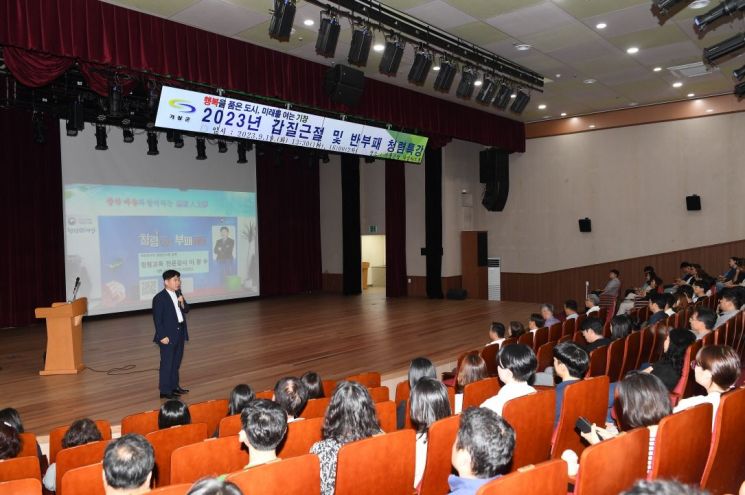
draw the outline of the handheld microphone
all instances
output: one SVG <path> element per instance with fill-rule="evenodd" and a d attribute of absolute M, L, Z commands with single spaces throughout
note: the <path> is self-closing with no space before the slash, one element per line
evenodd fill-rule
<path fill-rule="evenodd" d="M 175 293 L 177 297 L 181 297 L 182 295 L 182 291 L 179 289 L 178 288 L 175 292 Z"/>
<path fill-rule="evenodd" d="M 72 300 L 75 301 L 76 299 L 77 293 L 80 286 L 80 277 L 76 277 L 76 278 L 73 291 L 73 295 Z"/>

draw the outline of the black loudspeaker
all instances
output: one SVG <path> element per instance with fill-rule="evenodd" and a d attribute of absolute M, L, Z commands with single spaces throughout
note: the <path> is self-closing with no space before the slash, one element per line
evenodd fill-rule
<path fill-rule="evenodd" d="M 465 300 L 467 297 L 467 291 L 464 289 L 449 289 L 446 294 L 447 299 L 456 300 Z"/>
<path fill-rule="evenodd" d="M 321 21 L 315 48 L 317 54 L 329 58 L 334 57 L 340 30 L 340 26 L 338 20 L 332 17 L 324 17 Z"/>
<path fill-rule="evenodd" d="M 353 65 L 362 66 L 366 66 L 371 45 L 372 37 L 372 32 L 366 28 L 356 28 L 353 32 L 351 45 L 348 57 L 348 62 Z"/>
<path fill-rule="evenodd" d="M 364 89 L 364 72 L 341 64 L 337 64 L 326 72 L 325 79 L 325 89 L 330 98 L 333 102 L 346 104 L 351 106 L 356 105 Z"/>
<path fill-rule="evenodd" d="M 279 5 L 272 15 L 269 28 L 269 34 L 271 38 L 274 38 L 280 41 L 288 41 L 290 37 L 294 20 L 296 9 L 294 2 L 287 0 L 280 0 Z"/>
<path fill-rule="evenodd" d="M 480 182 L 485 184 L 484 194 L 482 200 L 482 205 L 489 211 L 503 211 L 508 197 L 509 189 L 509 155 L 506 151 L 490 148 L 480 152 Z"/>
<path fill-rule="evenodd" d="M 487 232 L 477 232 L 477 266 L 487 266 L 488 239 Z"/>
<path fill-rule="evenodd" d="M 700 196 L 694 194 L 686 197 L 686 205 L 687 211 L 701 211 L 701 200 Z"/>
<path fill-rule="evenodd" d="M 584 233 L 591 232 L 591 219 L 589 218 L 585 218 L 583 219 L 579 219 L 579 230 Z"/>

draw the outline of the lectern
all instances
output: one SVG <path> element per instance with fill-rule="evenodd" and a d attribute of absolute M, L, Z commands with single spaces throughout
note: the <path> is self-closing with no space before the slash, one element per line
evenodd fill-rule
<path fill-rule="evenodd" d="M 84 366 L 82 359 L 82 317 L 87 311 L 87 298 L 81 298 L 69 303 L 53 303 L 51 307 L 44 307 L 36 308 L 35 313 L 36 318 L 45 318 L 47 329 L 47 347 L 45 365 L 44 369 L 39 372 L 40 375 L 75 374 L 83 370 Z"/>

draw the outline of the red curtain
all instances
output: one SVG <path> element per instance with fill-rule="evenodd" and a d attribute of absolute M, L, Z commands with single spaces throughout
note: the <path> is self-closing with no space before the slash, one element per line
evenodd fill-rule
<path fill-rule="evenodd" d="M 399 297 L 408 295 L 406 257 L 406 207 L 405 164 L 399 161 L 385 160 L 385 212 L 386 234 L 386 297 Z"/>
<path fill-rule="evenodd" d="M 260 292 L 262 296 L 286 295 L 314 291 L 321 289 L 320 184 L 318 159 L 301 150 L 257 145 L 257 198 L 259 233 Z"/>
<path fill-rule="evenodd" d="M 33 309 L 38 306 L 48 306 L 65 298 L 62 193 L 59 130 L 57 119 L 44 118 L 46 144 L 33 143 L 32 113 L 13 109 L 0 109 L 0 147 L 3 151 L 0 169 L 3 178 L 0 182 L 0 232 L 0 257 L 2 264 L 0 271 L 0 285 L 3 289 L 0 299 L 0 327 L 23 326 L 36 322 Z"/>
<path fill-rule="evenodd" d="M 4 0 L 0 5 L 0 44 L 27 49 L 88 62 L 178 77 L 219 87 L 272 97 L 304 105 L 354 114 L 408 128 L 433 137 L 439 145 L 442 136 L 466 140 L 512 152 L 523 152 L 525 148 L 525 135 L 522 123 L 371 79 L 366 80 L 365 90 L 358 106 L 350 108 L 330 102 L 323 89 L 325 66 L 244 42 L 95 0 Z"/>

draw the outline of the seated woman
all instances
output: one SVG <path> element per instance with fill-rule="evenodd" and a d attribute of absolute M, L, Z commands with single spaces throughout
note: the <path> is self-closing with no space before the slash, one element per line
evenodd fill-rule
<path fill-rule="evenodd" d="M 660 379 L 669 391 L 673 390 L 681 378 L 683 367 L 689 365 L 683 361 L 687 348 L 696 341 L 696 336 L 690 331 L 686 329 L 672 329 L 668 333 L 663 343 L 663 352 L 659 360 L 643 370 L 644 373 L 648 373 L 656 376 Z"/>
<path fill-rule="evenodd" d="M 446 385 L 432 378 L 422 378 L 411 392 L 410 411 L 411 419 L 416 431 L 416 455 L 414 485 L 415 488 L 419 487 L 426 463 L 428 431 L 431 425 L 436 421 L 450 416 L 451 412 Z"/>
<path fill-rule="evenodd" d="M 0 410 L 0 424 L 4 424 L 13 428 L 20 434 L 25 432 L 24 427 L 19 412 L 14 408 L 9 408 L 11 407 Z M 37 455 L 41 463 L 44 455 L 37 440 L 36 447 Z"/>
<path fill-rule="evenodd" d="M 90 419 L 86 418 L 74 421 L 65 434 L 62 440 L 62 448 L 65 449 L 86 444 L 88 443 L 102 440 L 102 435 L 95 422 Z M 45 488 L 50 491 L 55 491 L 56 487 L 56 463 L 52 463 L 48 468 L 42 482 Z"/>
<path fill-rule="evenodd" d="M 651 470 L 658 423 L 672 412 L 668 391 L 660 379 L 653 375 L 632 370 L 618 385 L 617 405 L 618 409 L 618 426 L 621 431 L 627 431 L 641 427 L 647 427 L 650 434 L 648 456 L 647 471 Z M 619 434 L 611 428 L 602 428 L 593 424 L 590 432 L 580 434 L 583 438 L 593 445 Z"/>
<path fill-rule="evenodd" d="M 303 374 L 300 378 L 301 382 L 305 385 L 308 393 L 308 400 L 312 399 L 321 398 L 325 397 L 325 390 L 324 392 L 323 382 L 319 374 L 315 372 L 310 371 Z"/>
<path fill-rule="evenodd" d="M 15 458 L 20 451 L 21 445 L 18 431 L 14 428 L 5 424 L 0 424 L 0 461 Z"/>
<path fill-rule="evenodd" d="M 454 414 L 460 414 L 462 407 L 463 395 L 463 391 L 466 385 L 487 378 L 487 371 L 486 364 L 479 353 L 474 351 L 466 355 L 459 369 L 455 384 L 455 409 Z"/>
<path fill-rule="evenodd" d="M 418 357 L 411 361 L 408 373 L 409 391 L 413 390 L 417 382 L 422 378 L 427 377 L 437 379 L 437 372 L 435 367 L 429 359 L 422 357 Z M 405 425 L 406 405 L 406 401 L 402 400 L 397 406 L 396 417 L 397 415 L 397 429 L 403 429 Z"/>
<path fill-rule="evenodd" d="M 333 495 L 335 491 L 337 456 L 339 451 L 343 445 L 382 433 L 379 424 L 373 402 L 366 388 L 358 383 L 354 382 L 343 381 L 338 383 L 332 396 L 324 418 L 322 433 L 323 440 L 315 443 L 310 449 L 310 453 L 318 455 L 320 461 L 321 477 L 321 495 Z"/>
<path fill-rule="evenodd" d="M 740 377 L 741 369 L 741 363 L 739 355 L 735 350 L 728 346 L 713 345 L 701 348 L 696 356 L 695 367 L 695 381 L 705 389 L 707 394 L 682 399 L 675 408 L 673 412 L 678 412 L 699 404 L 711 403 L 713 407 L 712 423 L 713 427 L 721 395 L 734 387 Z"/>
<path fill-rule="evenodd" d="M 158 429 L 164 429 L 181 425 L 186 425 L 191 423 L 190 413 L 187 405 L 179 400 L 167 400 L 161 407 L 158 416 Z"/>
<path fill-rule="evenodd" d="M 518 338 L 526 332 L 524 325 L 518 321 L 511 321 L 509 331 L 509 338 Z"/>
<path fill-rule="evenodd" d="M 610 329 L 612 341 L 620 339 L 625 337 L 630 334 L 633 329 L 632 320 L 627 316 L 623 315 L 621 316 L 616 316 L 611 319 Z"/>
<path fill-rule="evenodd" d="M 240 384 L 235 386 L 231 392 L 228 401 L 228 416 L 240 414 L 245 407 L 256 398 L 254 391 L 248 384 Z"/>

